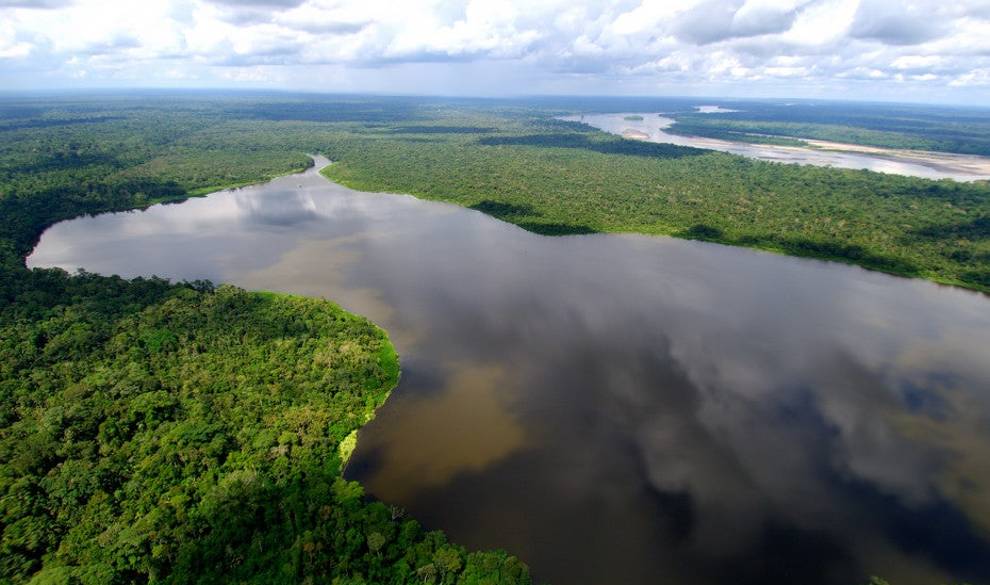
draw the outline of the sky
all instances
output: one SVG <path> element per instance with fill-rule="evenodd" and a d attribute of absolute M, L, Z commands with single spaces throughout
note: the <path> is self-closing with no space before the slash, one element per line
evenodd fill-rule
<path fill-rule="evenodd" d="M 885 0 L 462 0 L 0 0 L 0 90 L 81 88 L 156 87 L 242 88 L 328 92 L 497 96 L 548 94 L 828 98 L 990 104 L 990 0 L 891 1 Z"/>

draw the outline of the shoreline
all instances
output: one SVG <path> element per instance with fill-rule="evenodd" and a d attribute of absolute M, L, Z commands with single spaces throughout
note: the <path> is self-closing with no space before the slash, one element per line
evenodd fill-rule
<path fill-rule="evenodd" d="M 797 258 L 837 263 L 900 278 L 925 281 L 941 286 L 947 286 L 983 295 L 990 296 L 990 287 L 975 286 L 965 282 L 948 278 L 943 278 L 933 274 L 914 274 L 855 261 L 841 256 L 815 253 L 810 251 L 796 252 L 780 246 L 763 243 L 752 243 L 740 242 L 723 236 L 715 237 L 700 236 L 691 232 L 689 228 L 670 228 L 651 231 L 641 229 L 619 230 L 605 230 L 590 234 L 571 234 L 561 235 L 532 232 L 547 237 L 577 237 L 591 235 L 636 235 L 648 237 L 668 237 L 683 240 L 704 242 Z M 448 200 L 428 193 L 414 190 L 404 191 L 393 191 L 377 189 L 369 185 L 330 174 L 329 169 L 338 168 L 336 164 L 328 164 L 320 169 L 319 174 L 326 179 L 355 191 L 372 194 L 382 194 L 410 196 L 421 200 L 453 205 L 466 209 L 471 208 L 453 200 Z M 508 217 L 500 217 L 481 211 L 493 219 L 514 225 L 530 232 L 524 221 L 516 222 Z"/>
<path fill-rule="evenodd" d="M 990 296 L 990 287 L 973 286 L 964 282 L 935 275 L 919 275 L 870 265 L 839 256 L 807 252 L 797 253 L 775 245 L 741 243 L 725 237 L 700 237 L 683 229 L 649 230 L 607 230 L 600 232 L 607 234 L 632 234 L 650 237 L 670 237 L 684 240 L 699 241 L 787 256 L 839 263 L 902 278 L 923 280 L 943 286 L 949 286 Z M 160 201 L 149 202 L 144 205 L 127 209 L 106 210 L 100 213 L 112 213 L 144 209 L 161 203 L 180 203 L 193 197 L 198 198 L 237 189 L 265 184 L 280 178 L 314 171 L 326 180 L 334 182 L 356 191 L 372 193 L 409 196 L 426 201 L 438 202 L 468 208 L 455 201 L 450 201 L 425 193 L 411 191 L 392 191 L 375 189 L 331 175 L 328 170 L 334 167 L 334 162 L 320 154 L 310 154 L 311 163 L 308 167 L 261 180 L 230 187 L 223 187 L 206 192 Z M 27 260 L 37 246 L 44 231 L 63 221 L 69 221 L 75 218 L 67 218 L 46 226 L 41 230 L 30 252 L 21 258 L 22 264 L 28 270 Z M 509 218 L 501 218 L 481 211 L 491 218 L 527 229 L 523 224 L 514 222 Z M 639 135 L 649 136 L 634 130 L 625 130 L 622 137 L 628 133 L 637 135 L 627 138 L 640 141 Z M 557 237 L 553 234 L 538 233 L 544 236 Z M 326 160 L 326 164 L 321 164 L 320 158 Z"/>
<path fill-rule="evenodd" d="M 655 140 L 652 133 L 630 127 L 637 122 L 626 119 L 627 113 L 612 114 L 582 114 L 557 116 L 562 120 L 582 123 L 600 131 L 630 139 L 661 144 L 670 144 L 717 151 L 752 159 L 785 164 L 843 168 L 854 170 L 870 170 L 874 172 L 932 180 L 950 180 L 965 183 L 990 181 L 990 157 L 958 153 L 885 148 L 804 138 L 797 136 L 780 136 L 778 137 L 802 142 L 808 146 L 797 146 L 715 138 L 676 132 L 677 119 L 661 114 L 642 114 L 644 120 L 660 120 L 655 130 L 661 135 Z M 942 177 L 884 169 L 880 170 L 825 161 L 817 162 L 813 160 L 816 153 L 821 156 L 825 153 L 863 157 L 877 161 L 918 167 L 936 174 L 951 175 Z M 615 116 L 628 126 L 622 129 L 606 129 L 590 124 L 584 116 Z M 808 160 L 784 158 L 788 155 L 804 155 Z M 666 135 L 672 140 L 662 140 Z M 749 149 L 749 153 L 739 151 Z"/>

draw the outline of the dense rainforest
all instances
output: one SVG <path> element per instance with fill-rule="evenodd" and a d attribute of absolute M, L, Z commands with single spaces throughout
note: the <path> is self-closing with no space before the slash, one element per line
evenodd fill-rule
<path fill-rule="evenodd" d="M 326 301 L 243 291 L 230 287 L 25 269 L 23 260 L 47 225 L 76 215 L 144 207 L 304 169 L 316 151 L 335 160 L 327 175 L 359 189 L 404 192 L 466 205 L 543 235 L 629 231 L 702 239 L 837 260 L 986 291 L 990 289 L 990 187 L 753 161 L 721 153 L 625 140 L 553 118 L 574 111 L 661 111 L 671 104 L 636 101 L 557 100 L 499 101 L 159 92 L 0 98 L 0 575 L 0 583 L 129 583 L 138 582 L 529 583 L 524 564 L 503 552 L 468 552 L 382 503 L 370 502 L 339 473 L 354 435 L 397 381 L 397 359 L 382 330 Z"/>
<path fill-rule="evenodd" d="M 990 185 L 927 180 L 868 172 L 762 162 L 717 152 L 627 140 L 553 117 L 582 108 L 617 111 L 688 108 L 679 101 L 576 99 L 513 101 L 393 98 L 322 98 L 310 96 L 164 95 L 145 97 L 85 97 L 7 102 L 1 105 L 0 183 L 5 195 L 0 204 L 16 248 L 6 253 L 18 263 L 41 224 L 80 211 L 97 212 L 122 195 L 132 206 L 198 193 L 222 185 L 235 185 L 307 166 L 307 152 L 319 152 L 338 162 L 326 171 L 331 178 L 363 190 L 404 192 L 476 208 L 538 233 L 554 234 L 625 231 L 679 236 L 854 263 L 863 267 L 990 291 Z M 12 200 L 23 203 L 8 212 Z"/>
<path fill-rule="evenodd" d="M 56 270 L 26 270 L 21 259 L 48 223 L 79 214 L 131 208 L 264 178 L 305 166 L 309 162 L 299 144 L 253 148 L 246 141 L 233 151 L 222 142 L 202 153 L 180 142 L 203 127 L 195 105 L 161 104 L 149 109 L 134 102 L 127 115 L 92 114 L 86 105 L 45 117 L 33 109 L 5 106 L 0 177 L 0 546 L 0 583 L 64 584 L 157 583 L 412 583 L 529 584 L 527 566 L 503 552 L 470 552 L 423 528 L 400 509 L 366 499 L 359 484 L 343 480 L 340 470 L 354 444 L 354 434 L 384 400 L 398 379 L 398 359 L 383 330 L 327 301 L 245 291 L 204 282 L 172 284 L 155 278 L 133 280 Z"/>
<path fill-rule="evenodd" d="M 332 144 L 330 151 L 340 163 L 327 169 L 327 176 L 360 190 L 405 192 L 473 207 L 539 233 L 633 232 L 670 235 L 773 250 L 795 255 L 834 259 L 897 274 L 920 277 L 990 291 L 990 190 L 986 186 L 918 179 L 867 172 L 753 161 L 732 155 L 652 143 L 642 143 L 545 122 L 524 122 L 525 126 L 472 137 L 459 134 L 431 140 L 429 149 L 411 135 L 408 141 L 363 136 L 357 148 L 348 140 Z"/>
<path fill-rule="evenodd" d="M 381 329 L 325 301 L 243 291 L 200 283 L 173 285 L 156 279 L 131 281 L 85 274 L 69 278 L 54 271 L 38 271 L 4 290 L 15 300 L 0 307 L 0 397 L 0 528 L 0 583 L 308 583 L 527 583 L 526 567 L 503 553 L 470 553 L 425 530 L 399 510 L 363 499 L 360 485 L 341 479 L 342 446 L 383 401 L 399 374 L 395 353 Z"/>

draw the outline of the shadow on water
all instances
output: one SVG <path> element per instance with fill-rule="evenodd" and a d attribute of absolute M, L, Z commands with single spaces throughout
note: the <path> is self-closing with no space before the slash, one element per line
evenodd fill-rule
<path fill-rule="evenodd" d="M 916 264 L 906 259 L 875 254 L 868 251 L 860 245 L 815 240 L 808 238 L 797 238 L 772 235 L 754 235 L 728 236 L 719 228 L 705 224 L 698 224 L 676 234 L 678 237 L 748 247 L 777 249 L 794 256 L 836 260 L 858 264 L 864 267 L 905 276 L 920 276 L 920 271 Z"/>
<path fill-rule="evenodd" d="M 596 229 L 583 225 L 552 222 L 547 223 L 539 222 L 513 222 L 520 227 L 526 230 L 540 235 L 551 236 L 576 235 L 583 235 L 599 233 Z"/>
<path fill-rule="evenodd" d="M 469 207 L 471 209 L 483 212 L 496 218 L 516 225 L 530 232 L 547 236 L 588 234 L 599 233 L 599 231 L 586 225 L 555 222 L 549 222 L 535 221 L 529 218 L 539 218 L 543 215 L 528 204 L 516 204 L 485 200 Z"/>
<path fill-rule="evenodd" d="M 511 222 L 522 217 L 539 217 L 541 214 L 534 209 L 531 205 L 525 204 L 514 204 L 489 200 L 485 200 L 468 207 L 471 209 L 477 210 L 502 220 Z"/>

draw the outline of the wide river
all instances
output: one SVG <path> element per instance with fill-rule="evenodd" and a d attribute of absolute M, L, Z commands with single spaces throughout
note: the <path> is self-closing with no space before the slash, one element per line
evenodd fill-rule
<path fill-rule="evenodd" d="M 816 148 L 750 143 L 668 133 L 667 129 L 675 123 L 674 119 L 654 113 L 637 114 L 590 114 L 566 116 L 560 119 L 581 122 L 600 130 L 634 139 L 721 151 L 766 161 L 854 169 L 866 169 L 878 172 L 934 179 L 950 179 L 961 181 L 990 180 L 990 157 L 962 154 L 867 147 L 816 140 L 804 141 Z M 735 110 L 698 110 L 715 115 L 721 112 L 731 112 Z M 701 106 L 711 108 L 718 106 Z"/>
<path fill-rule="evenodd" d="M 376 497 L 404 507 L 430 528 L 441 528 L 468 547 L 503 547 L 529 562 L 538 581 L 556 584 L 861 584 L 874 573 L 900 585 L 990 581 L 990 299 L 980 294 L 836 264 L 678 239 L 624 235 L 539 236 L 472 210 L 398 195 L 360 193 L 331 183 L 312 170 L 265 184 L 146 210 L 78 218 L 47 230 L 28 264 L 127 276 L 150 275 L 229 282 L 246 287 L 328 297 L 378 322 L 390 332 L 402 357 L 402 382 L 372 423 L 363 428 L 348 474 Z"/>

